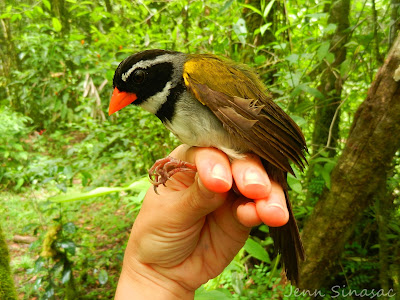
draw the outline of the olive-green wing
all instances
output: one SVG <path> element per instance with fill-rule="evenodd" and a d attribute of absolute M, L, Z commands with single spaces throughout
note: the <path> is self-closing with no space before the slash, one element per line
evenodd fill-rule
<path fill-rule="evenodd" d="M 265 94 L 265 89 L 256 75 L 245 67 L 236 65 L 227 61 L 223 61 L 216 56 L 208 55 L 189 56 L 184 66 L 183 76 L 186 86 L 200 102 L 210 108 L 230 133 L 238 137 L 255 153 L 280 169 L 294 174 L 288 160 L 293 161 L 301 170 L 304 166 L 305 158 L 303 152 L 306 148 L 305 141 L 300 129 L 286 113 Z"/>

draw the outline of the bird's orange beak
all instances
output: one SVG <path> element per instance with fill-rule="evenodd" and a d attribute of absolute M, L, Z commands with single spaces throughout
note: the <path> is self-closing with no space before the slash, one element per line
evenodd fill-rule
<path fill-rule="evenodd" d="M 108 110 L 109 115 L 110 115 L 118 111 L 135 101 L 137 98 L 136 94 L 132 93 L 125 92 L 121 92 L 117 89 L 119 88 L 114 88 L 113 94 L 109 105 L 109 112 Z"/>

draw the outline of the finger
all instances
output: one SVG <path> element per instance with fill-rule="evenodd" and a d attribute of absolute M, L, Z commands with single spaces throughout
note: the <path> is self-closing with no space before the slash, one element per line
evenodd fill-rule
<path fill-rule="evenodd" d="M 204 187 L 213 192 L 218 193 L 224 193 L 230 190 L 232 186 L 232 176 L 230 163 L 228 158 L 226 154 L 221 151 L 214 148 L 196 148 L 195 151 L 195 164 L 196 164 L 201 182 L 204 186 Z"/>
<path fill-rule="evenodd" d="M 201 181 L 205 188 L 206 188 L 210 191 L 217 193 L 223 193 L 229 191 L 232 186 L 232 176 L 230 163 L 227 155 L 223 152 L 215 148 L 188 147 L 187 145 L 181 145 L 172 152 L 170 156 L 195 164 Z"/>
<path fill-rule="evenodd" d="M 248 154 L 245 159 L 240 159 L 232 161 L 232 173 L 237 187 L 241 194 L 250 199 L 260 199 L 268 197 L 271 191 L 271 183 L 269 178 L 258 156 L 252 154 Z"/>
<path fill-rule="evenodd" d="M 195 163 L 198 172 L 192 185 L 183 191 L 182 197 L 180 197 L 178 210 L 188 219 L 195 221 L 213 211 L 223 204 L 232 185 L 232 174 L 229 160 L 225 153 L 215 148 L 199 148 L 195 147 L 188 149 L 184 147 L 179 147 L 171 154 L 177 158 L 191 163 Z"/>
<path fill-rule="evenodd" d="M 238 221 L 243 225 L 247 227 L 251 227 L 256 226 L 262 223 L 262 221 L 257 212 L 255 203 L 244 198 L 240 198 L 242 199 L 237 200 L 235 204 L 233 205 L 233 209 L 234 215 L 236 215 Z"/>
<path fill-rule="evenodd" d="M 286 224 L 289 219 L 289 215 L 284 192 L 281 186 L 272 180 L 271 185 L 271 192 L 267 198 L 260 199 L 256 199 L 255 203 L 257 214 L 260 218 L 262 222 L 269 226 L 276 227 L 282 226 Z"/>

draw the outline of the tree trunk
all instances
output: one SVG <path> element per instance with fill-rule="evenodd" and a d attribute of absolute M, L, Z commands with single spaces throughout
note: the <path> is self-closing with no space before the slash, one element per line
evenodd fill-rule
<path fill-rule="evenodd" d="M 324 193 L 306 224 L 303 231 L 303 242 L 305 246 L 307 259 L 300 267 L 300 287 L 304 289 L 318 289 L 323 285 L 329 272 L 342 251 L 346 242 L 353 230 L 354 225 L 360 217 L 364 209 L 372 203 L 375 191 L 385 179 L 385 175 L 395 153 L 400 147 L 400 69 L 400 36 L 395 42 L 384 64 L 378 72 L 365 101 L 361 104 L 356 113 L 345 148 L 331 175 L 331 190 Z"/>
<path fill-rule="evenodd" d="M 0 299 L 15 300 L 17 299 L 17 294 L 14 286 L 14 282 L 12 277 L 10 268 L 9 263 L 10 262 L 8 248 L 1 226 L 0 227 Z"/>

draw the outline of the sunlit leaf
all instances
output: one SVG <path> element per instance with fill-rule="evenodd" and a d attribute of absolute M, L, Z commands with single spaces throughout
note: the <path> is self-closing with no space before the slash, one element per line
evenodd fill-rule
<path fill-rule="evenodd" d="M 53 27 L 56 32 L 60 32 L 62 28 L 62 25 L 58 18 L 53 17 L 52 20 Z"/>
<path fill-rule="evenodd" d="M 335 32 L 337 27 L 337 26 L 338 25 L 334 24 L 331 23 L 327 25 L 324 29 L 324 33 L 327 34 L 331 34 Z"/>
<path fill-rule="evenodd" d="M 247 4 L 241 3 L 240 5 L 251 10 L 261 16 L 263 15 L 261 11 L 262 10 L 260 10 L 253 6 L 249 4 Z"/>
<path fill-rule="evenodd" d="M 134 182 L 128 186 L 124 187 L 100 187 L 93 190 L 89 192 L 76 192 L 64 195 L 60 195 L 48 198 L 50 201 L 59 203 L 64 202 L 83 200 L 89 199 L 94 197 L 98 197 L 118 192 L 130 190 L 135 191 L 141 191 L 150 187 L 150 183 L 147 178 L 144 178 Z"/>
<path fill-rule="evenodd" d="M 233 26 L 234 31 L 242 44 L 245 44 L 246 40 L 247 32 L 246 23 L 244 19 L 240 18 Z"/>
<path fill-rule="evenodd" d="M 275 2 L 275 0 L 271 0 L 273 1 L 270 1 L 267 5 L 264 10 L 263 17 L 266 18 L 271 10 L 272 7 Z"/>
<path fill-rule="evenodd" d="M 42 0 L 43 3 L 48 10 L 51 11 L 51 5 L 49 0 Z"/>
<path fill-rule="evenodd" d="M 197 289 L 195 295 L 194 300 L 211 300 L 209 299 L 218 300 L 225 300 L 234 299 L 221 291 L 215 290 L 210 290 L 210 291 L 203 289 Z"/>
<path fill-rule="evenodd" d="M 57 244 L 59 247 L 64 249 L 71 254 L 74 255 L 76 250 L 76 246 L 74 242 L 70 240 L 65 240 L 57 242 Z"/>
<path fill-rule="evenodd" d="M 292 175 L 293 174 L 288 174 L 287 178 L 287 182 L 290 188 L 297 193 L 301 194 L 303 191 L 303 189 L 300 180 Z"/>
<path fill-rule="evenodd" d="M 264 35 L 265 31 L 273 24 L 271 23 L 268 23 L 264 24 L 264 25 L 260 27 L 260 31 L 261 35 Z"/>
<path fill-rule="evenodd" d="M 102 269 L 101 269 L 98 276 L 99 283 L 103 285 L 106 283 L 107 283 L 108 279 L 108 274 L 106 270 Z"/>
<path fill-rule="evenodd" d="M 268 253 L 260 244 L 253 240 L 254 239 L 248 238 L 244 246 L 244 249 L 252 256 L 264 262 L 270 263 L 270 259 Z"/>
<path fill-rule="evenodd" d="M 70 280 L 71 276 L 71 269 L 64 269 L 62 275 L 61 282 L 64 284 L 68 282 Z"/>
<path fill-rule="evenodd" d="M 76 232 L 76 228 L 75 224 L 71 222 L 68 222 L 63 225 L 63 230 L 68 233 L 72 234 Z"/>

